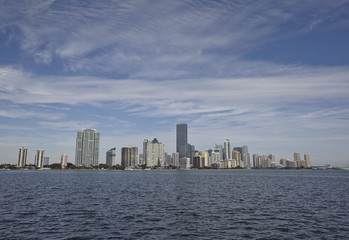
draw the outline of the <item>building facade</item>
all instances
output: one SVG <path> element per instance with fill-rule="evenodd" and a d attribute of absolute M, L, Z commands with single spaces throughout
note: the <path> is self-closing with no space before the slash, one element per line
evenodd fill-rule
<path fill-rule="evenodd" d="M 27 156 L 27 149 L 23 147 L 21 148 L 19 148 L 19 152 L 18 156 L 17 167 L 24 167 L 26 166 Z"/>
<path fill-rule="evenodd" d="M 93 166 L 98 165 L 99 161 L 99 150 L 100 134 L 96 130 L 90 129 L 84 129 L 82 130 L 77 132 L 76 144 L 75 161 L 75 165 L 78 166 Z"/>
<path fill-rule="evenodd" d="M 138 147 L 132 146 L 126 146 L 121 149 L 121 165 L 127 168 L 131 168 L 136 166 L 138 154 Z"/>
<path fill-rule="evenodd" d="M 116 149 L 115 147 L 113 148 L 108 151 L 107 150 L 106 157 L 106 164 L 111 167 L 115 165 L 116 161 Z"/>
<path fill-rule="evenodd" d="M 187 157 L 188 136 L 187 133 L 187 124 L 185 123 L 178 123 L 176 126 L 176 152 L 180 153 L 179 154 L 179 158 Z"/>

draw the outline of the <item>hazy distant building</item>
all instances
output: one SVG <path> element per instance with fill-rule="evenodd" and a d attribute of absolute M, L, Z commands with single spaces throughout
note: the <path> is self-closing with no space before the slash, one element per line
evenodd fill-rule
<path fill-rule="evenodd" d="M 112 166 L 114 166 L 116 161 L 116 147 L 113 148 L 106 152 L 106 164 L 111 167 Z"/>
<path fill-rule="evenodd" d="M 143 143 L 143 153 L 144 161 L 147 167 L 155 167 L 155 166 L 159 167 L 164 166 L 165 157 L 165 153 L 164 144 L 160 142 L 155 138 L 154 137 L 153 141 L 148 141 L 150 140 L 145 139 Z"/>
<path fill-rule="evenodd" d="M 144 158 L 143 153 L 139 153 L 139 157 L 138 162 L 139 160 L 139 165 L 144 165 L 145 163 L 144 162 Z"/>
<path fill-rule="evenodd" d="M 138 147 L 132 146 L 126 146 L 128 147 L 123 147 L 121 150 L 121 165 L 125 167 L 135 167 L 136 165 L 138 154 Z"/>
<path fill-rule="evenodd" d="M 49 166 L 49 157 L 44 157 L 43 163 L 43 167 L 44 165 L 45 167 Z"/>
<path fill-rule="evenodd" d="M 17 167 L 24 167 L 26 166 L 27 156 L 27 149 L 23 147 L 21 148 L 19 148 L 19 152 L 18 156 Z"/>
<path fill-rule="evenodd" d="M 64 169 L 67 167 L 68 159 L 68 155 L 66 154 L 62 154 L 61 157 L 61 168 Z"/>
<path fill-rule="evenodd" d="M 100 135 L 96 130 L 90 129 L 84 129 L 82 130 L 77 132 L 76 144 L 75 159 L 75 165 L 78 166 L 91 166 L 98 165 L 99 161 L 99 149 Z"/>
<path fill-rule="evenodd" d="M 311 168 L 310 157 L 310 155 L 308 154 L 304 154 L 305 167 L 307 168 Z"/>
<path fill-rule="evenodd" d="M 231 143 L 227 138 L 224 143 L 224 160 L 232 160 L 232 147 Z"/>
<path fill-rule="evenodd" d="M 40 150 L 36 150 L 35 161 L 35 165 L 37 168 L 41 168 L 43 167 L 44 159 L 44 154 L 45 150 L 39 149 Z"/>
<path fill-rule="evenodd" d="M 187 157 L 188 136 L 187 133 L 187 124 L 185 123 L 178 123 L 176 126 L 176 152 L 180 153 L 179 154 L 179 158 Z"/>
<path fill-rule="evenodd" d="M 242 148 L 242 153 L 241 157 L 243 162 L 244 162 L 244 167 L 246 168 L 250 168 L 251 166 L 250 159 L 250 155 L 248 151 L 248 148 L 245 144 Z"/>

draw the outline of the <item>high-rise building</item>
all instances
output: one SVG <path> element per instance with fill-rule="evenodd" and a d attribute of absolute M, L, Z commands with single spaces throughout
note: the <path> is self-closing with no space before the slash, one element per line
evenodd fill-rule
<path fill-rule="evenodd" d="M 19 148 L 19 152 L 18 156 L 17 167 L 24 167 L 26 166 L 27 154 L 27 149 L 23 147 L 21 148 Z"/>
<path fill-rule="evenodd" d="M 173 153 L 172 154 L 172 162 L 173 166 L 179 167 L 180 166 L 179 159 L 179 153 L 177 152 Z"/>
<path fill-rule="evenodd" d="M 236 162 L 236 166 L 241 166 L 241 155 L 240 151 L 234 150 L 232 152 L 232 160 L 233 158 Z"/>
<path fill-rule="evenodd" d="M 143 143 L 143 155 L 144 161 L 147 167 L 153 167 L 158 166 L 158 167 L 166 165 L 165 164 L 165 155 L 164 144 L 160 142 L 155 138 L 154 137 L 153 141 L 148 141 L 150 140 L 145 139 Z"/>
<path fill-rule="evenodd" d="M 123 147 L 121 151 L 121 165 L 125 167 L 135 167 L 136 165 L 138 154 L 138 147 L 132 146 L 125 146 L 127 147 Z"/>
<path fill-rule="evenodd" d="M 224 160 L 232 160 L 232 147 L 231 143 L 227 138 L 224 143 Z"/>
<path fill-rule="evenodd" d="M 299 152 L 295 152 L 294 155 L 294 160 L 296 167 L 296 168 L 300 168 L 301 166 L 301 153 Z"/>
<path fill-rule="evenodd" d="M 42 168 L 43 167 L 44 159 L 44 154 L 45 150 L 39 149 L 40 150 L 36 150 L 35 162 L 35 166 L 38 168 Z"/>
<path fill-rule="evenodd" d="M 62 154 L 61 157 L 61 168 L 64 169 L 67 167 L 68 155 L 66 154 Z"/>
<path fill-rule="evenodd" d="M 99 161 L 99 148 L 100 134 L 96 130 L 90 129 L 84 129 L 82 130 L 77 132 L 76 144 L 75 161 L 75 165 L 78 166 L 91 166 L 98 165 Z"/>
<path fill-rule="evenodd" d="M 179 158 L 186 158 L 187 156 L 188 137 L 187 132 L 187 124 L 185 123 L 178 123 L 176 126 L 176 152 L 180 153 L 179 154 Z"/>
<path fill-rule="evenodd" d="M 304 154 L 305 167 L 307 168 L 311 168 L 310 157 L 310 155 L 308 154 Z"/>
<path fill-rule="evenodd" d="M 111 167 L 115 165 L 116 159 L 116 149 L 115 147 L 113 148 L 108 151 L 107 150 L 106 157 L 106 164 Z"/>

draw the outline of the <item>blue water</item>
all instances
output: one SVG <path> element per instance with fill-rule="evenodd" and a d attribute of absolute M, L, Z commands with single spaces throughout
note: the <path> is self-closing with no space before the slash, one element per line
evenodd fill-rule
<path fill-rule="evenodd" d="M 0 171 L 0 239 L 188 239 L 349 239 L 349 171 L 273 170 L 210 170 L 188 171 L 77 171 L 72 170 L 62 171 L 49 170 L 45 171 Z"/>

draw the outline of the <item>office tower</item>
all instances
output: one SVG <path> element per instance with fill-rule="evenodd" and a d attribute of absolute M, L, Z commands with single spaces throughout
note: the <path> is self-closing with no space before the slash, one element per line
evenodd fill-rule
<path fill-rule="evenodd" d="M 49 157 L 44 157 L 43 166 L 49 166 Z"/>
<path fill-rule="evenodd" d="M 305 167 L 308 168 L 312 167 L 311 166 L 310 159 L 310 155 L 308 154 L 304 154 Z"/>
<path fill-rule="evenodd" d="M 188 142 L 187 129 L 187 124 L 185 123 L 178 123 L 176 126 L 176 152 L 180 153 L 179 154 L 179 158 L 187 157 L 187 146 Z"/>
<path fill-rule="evenodd" d="M 173 164 L 172 163 L 171 159 L 172 159 L 171 155 L 170 155 L 165 152 L 165 166 L 169 166 Z"/>
<path fill-rule="evenodd" d="M 210 166 L 209 159 L 209 154 L 206 150 L 204 153 L 204 165 L 205 167 L 209 167 Z"/>
<path fill-rule="evenodd" d="M 143 143 L 143 153 L 144 161 L 147 167 L 164 166 L 165 156 L 164 144 L 160 143 L 155 137 L 152 142 L 146 139 L 145 139 Z"/>
<path fill-rule="evenodd" d="M 138 154 L 138 147 L 132 146 L 125 146 L 127 147 L 123 147 L 121 151 L 121 165 L 125 167 L 135 167 L 136 165 Z"/>
<path fill-rule="evenodd" d="M 232 158 L 232 147 L 231 143 L 227 138 L 224 143 L 224 160 L 231 160 Z"/>
<path fill-rule="evenodd" d="M 17 167 L 24 167 L 26 166 L 27 154 L 27 149 L 23 147 L 21 148 L 19 148 L 19 152 L 18 156 Z"/>
<path fill-rule="evenodd" d="M 213 148 L 214 152 L 218 152 L 219 154 L 219 161 L 223 160 L 223 146 L 220 144 L 215 144 L 215 148 L 214 149 Z"/>
<path fill-rule="evenodd" d="M 246 168 L 250 168 L 251 166 L 250 159 L 250 155 L 248 151 L 248 148 L 245 144 L 242 148 L 242 161 L 243 161 Z"/>
<path fill-rule="evenodd" d="M 195 146 L 188 143 L 187 146 L 187 155 L 186 155 L 189 159 L 190 157 L 190 163 L 192 164 L 193 157 L 195 156 Z"/>
<path fill-rule="evenodd" d="M 179 159 L 179 153 L 177 152 L 173 153 L 172 154 L 172 165 L 178 167 L 180 166 Z"/>
<path fill-rule="evenodd" d="M 67 165 L 68 155 L 66 154 L 62 154 L 61 157 L 61 168 L 64 169 L 68 166 Z"/>
<path fill-rule="evenodd" d="M 99 145 L 100 135 L 96 130 L 90 129 L 84 129 L 82 130 L 77 132 L 76 144 L 75 161 L 75 165 L 78 166 L 91 166 L 98 165 L 99 159 Z"/>
<path fill-rule="evenodd" d="M 44 158 L 44 154 L 45 150 L 43 150 L 39 149 L 41 150 L 36 150 L 35 162 L 35 166 L 38 168 L 42 168 L 43 166 Z"/>
<path fill-rule="evenodd" d="M 108 151 L 107 150 L 106 157 L 106 164 L 111 167 L 115 165 L 116 157 L 116 149 L 115 147 L 113 148 Z"/>

